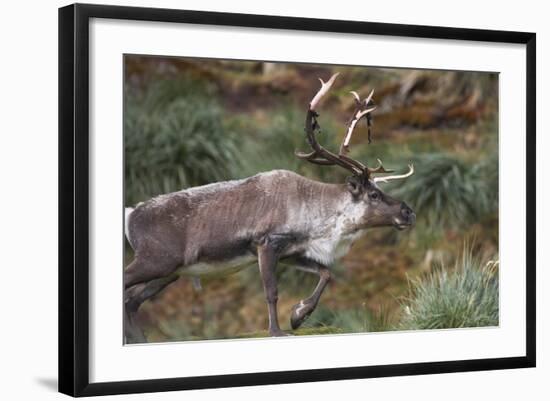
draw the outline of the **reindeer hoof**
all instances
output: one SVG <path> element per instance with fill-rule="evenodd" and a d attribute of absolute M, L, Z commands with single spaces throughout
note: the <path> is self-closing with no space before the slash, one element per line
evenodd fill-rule
<path fill-rule="evenodd" d="M 315 308 L 315 304 L 307 303 L 303 301 L 295 305 L 292 309 L 290 321 L 292 329 L 294 330 L 299 328 L 303 323 L 311 314 Z"/>
<path fill-rule="evenodd" d="M 269 331 L 269 335 L 272 337 L 278 337 L 291 336 L 291 334 L 287 333 L 280 329 L 272 329 L 270 330 Z"/>

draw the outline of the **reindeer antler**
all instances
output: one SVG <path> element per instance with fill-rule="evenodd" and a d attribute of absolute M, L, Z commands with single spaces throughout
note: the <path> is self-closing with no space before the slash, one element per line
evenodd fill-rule
<path fill-rule="evenodd" d="M 319 144 L 316 138 L 316 131 L 319 127 L 317 120 L 318 115 L 316 108 L 320 101 L 330 89 L 339 73 L 334 73 L 326 83 L 320 77 L 321 87 L 311 101 L 306 115 L 305 128 L 307 140 L 313 151 L 309 153 L 297 151 L 295 153 L 297 157 L 304 159 L 312 163 L 322 165 L 338 165 L 352 172 L 354 175 L 363 176 L 368 179 L 374 174 L 379 173 L 390 173 L 394 170 L 387 170 L 383 167 L 382 162 L 378 159 L 379 165 L 375 168 L 370 168 L 358 161 L 346 155 L 349 153 L 349 145 L 355 128 L 359 120 L 375 110 L 375 107 L 368 107 L 374 93 L 373 89 L 366 99 L 362 101 L 358 93 L 354 91 L 349 92 L 354 96 L 356 106 L 353 114 L 348 123 L 347 131 L 338 154 L 336 154 L 326 149 Z M 375 178 L 375 182 L 385 182 L 396 179 L 408 177 L 413 174 L 414 170 L 410 165 L 411 169 L 408 174 Z"/>
<path fill-rule="evenodd" d="M 386 183 L 390 181 L 395 180 L 406 178 L 414 174 L 414 166 L 411 164 L 408 165 L 409 170 L 407 173 L 399 175 L 394 175 L 379 177 L 374 177 L 374 182 L 377 183 L 379 182 Z M 392 172 L 390 171 L 384 171 L 387 172 Z"/>
<path fill-rule="evenodd" d="M 349 153 L 349 143 L 355 127 L 357 123 L 360 119 L 376 109 L 376 107 L 366 108 L 371 100 L 374 93 L 374 88 L 365 100 L 366 101 L 362 102 L 357 92 L 353 91 L 349 92 L 355 97 L 356 109 L 354 114 L 348 124 L 348 129 L 344 140 L 340 148 L 340 154 L 345 154 Z"/>
<path fill-rule="evenodd" d="M 330 89 L 339 73 L 335 73 L 326 83 L 320 77 L 321 87 L 311 101 L 306 115 L 305 128 L 307 140 L 313 151 L 309 153 L 295 151 L 296 156 L 315 164 L 326 165 L 338 165 L 349 170 L 356 175 L 361 175 L 363 171 L 362 167 L 348 161 L 321 146 L 317 141 L 315 131 L 319 126 L 317 120 L 318 114 L 315 110 L 319 102 Z"/>
<path fill-rule="evenodd" d="M 320 77 L 321 87 L 309 104 L 309 108 L 306 117 L 305 128 L 307 140 L 313 151 L 309 153 L 299 152 L 295 152 L 296 156 L 315 164 L 326 165 L 338 165 L 349 170 L 356 175 L 361 175 L 365 173 L 366 167 L 361 163 L 344 155 L 349 150 L 349 141 L 357 122 L 365 115 L 373 110 L 362 106 L 362 102 L 356 101 L 357 107 L 353 117 L 348 125 L 348 132 L 338 155 L 322 147 L 317 141 L 315 132 L 319 125 L 317 121 L 318 114 L 316 111 L 316 107 L 325 94 L 329 91 L 339 73 L 335 73 L 326 83 Z M 357 99 L 360 97 L 355 93 Z"/>
<path fill-rule="evenodd" d="M 377 167 L 373 168 L 368 168 L 370 174 L 383 173 L 391 173 L 395 171 L 393 170 L 386 170 L 383 165 L 382 161 L 379 159 L 377 159 L 378 165 Z"/>

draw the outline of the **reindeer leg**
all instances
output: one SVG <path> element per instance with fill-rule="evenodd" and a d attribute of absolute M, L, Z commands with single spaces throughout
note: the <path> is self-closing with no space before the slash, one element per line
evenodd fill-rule
<path fill-rule="evenodd" d="M 174 274 L 169 276 L 150 281 L 150 282 L 132 287 L 126 291 L 126 298 L 125 303 L 126 307 L 129 312 L 136 312 L 141 304 L 157 294 L 170 284 L 178 279 L 180 277 Z"/>
<path fill-rule="evenodd" d="M 126 344 L 142 343 L 146 343 L 147 340 L 143 332 L 139 327 L 135 321 L 135 314 L 131 314 L 126 310 L 124 310 L 124 339 Z"/>
<path fill-rule="evenodd" d="M 180 264 L 176 259 L 164 254 L 162 257 L 144 257 L 137 255 L 134 259 L 124 270 L 124 280 L 125 290 L 137 284 L 144 283 L 171 275 L 177 268 Z"/>
<path fill-rule="evenodd" d="M 304 321 L 308 318 L 315 309 L 322 294 L 328 283 L 330 282 L 332 275 L 328 268 L 320 265 L 315 266 L 315 273 L 319 275 L 319 280 L 317 285 L 312 294 L 307 298 L 301 301 L 292 308 L 291 317 L 291 326 L 293 330 L 299 328 Z M 307 271 L 312 271 L 308 269 Z"/>
<path fill-rule="evenodd" d="M 275 271 L 277 265 L 278 259 L 277 243 L 273 239 L 268 237 L 257 248 L 259 268 L 268 307 L 269 319 L 269 336 L 284 336 L 288 335 L 280 329 L 278 321 L 277 306 L 278 297 L 277 282 Z"/>
<path fill-rule="evenodd" d="M 147 342 L 144 334 L 135 321 L 135 316 L 141 304 L 157 294 L 173 282 L 178 279 L 178 275 L 169 275 L 171 276 L 164 277 L 150 281 L 151 282 L 134 285 L 125 291 L 125 302 L 124 331 L 127 343 L 138 343 Z"/>

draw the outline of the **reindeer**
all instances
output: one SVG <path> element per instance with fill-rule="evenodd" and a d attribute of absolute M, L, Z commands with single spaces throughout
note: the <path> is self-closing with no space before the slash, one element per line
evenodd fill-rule
<path fill-rule="evenodd" d="M 126 208 L 125 221 L 126 236 L 135 253 L 135 258 L 124 270 L 125 300 L 125 335 L 128 342 L 146 340 L 134 321 L 134 315 L 142 303 L 182 276 L 192 277 L 196 283 L 201 276 L 221 276 L 236 272 L 248 266 L 258 264 L 267 304 L 269 336 L 289 335 L 280 328 L 277 310 L 278 291 L 275 272 L 278 262 L 289 264 L 318 276 L 319 280 L 311 295 L 293 307 L 290 320 L 291 329 L 297 329 L 315 309 L 324 290 L 331 279 L 331 265 L 348 251 L 352 243 L 370 228 L 388 226 L 401 230 L 414 225 L 416 216 L 412 209 L 403 202 L 390 197 L 379 188 L 377 183 L 406 178 L 414 173 L 412 164 L 406 174 L 374 177 L 375 175 L 394 172 L 384 168 L 380 159 L 377 167 L 371 168 L 348 156 L 351 137 L 358 121 L 373 111 L 372 102 L 373 90 L 364 101 L 354 91 L 355 109 L 338 155 L 320 146 L 315 135 L 319 130 L 317 106 L 333 84 L 338 74 L 334 74 L 326 83 L 321 80 L 321 87 L 309 104 L 305 121 L 306 138 L 312 149 L 310 153 L 296 152 L 297 157 L 322 166 L 340 166 L 351 173 L 344 184 L 332 184 L 315 181 L 289 171 L 277 170 L 261 173 L 245 179 L 215 183 L 158 196 L 132 208 Z"/>

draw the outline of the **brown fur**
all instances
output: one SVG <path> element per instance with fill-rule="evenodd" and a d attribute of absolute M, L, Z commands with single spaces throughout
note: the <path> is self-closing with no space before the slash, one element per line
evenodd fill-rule
<path fill-rule="evenodd" d="M 288 219 L 289 210 L 313 207 L 320 207 L 320 212 L 330 214 L 333 208 L 331 203 L 337 200 L 338 196 L 347 195 L 342 185 L 334 185 L 317 182 L 287 171 L 279 171 L 265 175 L 259 175 L 243 180 L 231 187 L 201 191 L 200 190 L 182 191 L 154 198 L 137 206 L 131 215 L 129 222 L 129 237 L 137 255 L 147 257 L 159 252 L 177 260 L 182 265 L 188 265 L 201 261 L 218 261 L 239 255 L 251 249 L 268 233 L 288 232 L 292 224 Z"/>

